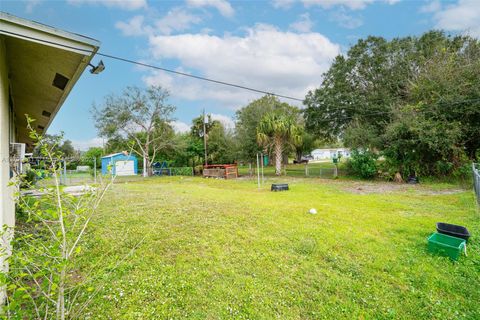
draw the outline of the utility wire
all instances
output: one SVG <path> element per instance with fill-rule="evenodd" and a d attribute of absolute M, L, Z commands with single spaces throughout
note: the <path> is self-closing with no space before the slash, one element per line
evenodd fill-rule
<path fill-rule="evenodd" d="M 21 35 L 10 31 L 0 30 L 3 33 L 21 37 L 33 40 L 39 42 L 50 44 L 61 47 L 65 48 L 79 51 L 91 54 L 94 54 L 108 58 L 141 66 L 163 71 L 179 75 L 213 83 L 245 90 L 253 92 L 265 94 L 296 101 L 303 102 L 303 99 L 267 91 L 245 86 L 233 83 L 228 82 L 205 77 L 199 76 L 177 71 L 170 69 L 149 64 L 140 62 L 125 58 L 109 54 L 84 49 L 55 42 L 37 38 L 29 36 Z"/>
<path fill-rule="evenodd" d="M 154 69 L 200 80 L 245 90 L 253 92 L 265 94 L 287 99 L 302 102 L 305 100 L 294 97 L 267 91 L 228 82 L 194 75 L 178 71 L 132 60 L 114 55 L 94 51 L 67 45 L 51 41 L 23 35 L 4 30 L 0 30 L 3 33 L 21 37 L 44 43 L 51 44 L 56 46 L 83 52 L 90 54 L 95 54 L 104 57 L 119 61 Z M 455 101 L 437 101 L 439 102 L 428 104 L 432 106 L 445 104 L 452 105 L 460 103 L 480 101 L 480 98 L 476 98 L 472 99 L 468 99 Z M 341 111 L 355 111 L 357 110 L 347 107 L 335 107 L 337 108 L 330 107 L 328 111 L 330 112 Z M 389 114 L 395 111 L 393 110 L 389 111 L 383 111 L 360 114 L 364 116 L 382 114 Z M 369 103 L 374 102 L 384 102 L 383 98 L 376 100 L 370 100 Z M 466 64 L 460 67 L 468 67 L 471 65 L 475 65 L 476 63 Z M 430 110 L 421 110 L 421 112 L 428 113 Z M 351 119 L 355 117 L 347 117 Z"/>
<path fill-rule="evenodd" d="M 266 91 L 245 86 L 214 79 L 190 74 L 169 69 L 149 64 L 143 63 L 136 61 L 120 57 L 102 53 L 98 51 L 97 55 L 129 63 L 158 70 L 160 70 L 171 73 L 196 79 L 214 83 L 246 90 L 250 91 L 279 97 L 292 100 L 303 102 L 303 99 L 293 97 Z"/>

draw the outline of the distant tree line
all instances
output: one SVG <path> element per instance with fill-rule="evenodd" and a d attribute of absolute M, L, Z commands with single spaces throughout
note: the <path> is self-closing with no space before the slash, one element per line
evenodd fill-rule
<path fill-rule="evenodd" d="M 346 146 L 369 152 L 374 156 L 384 156 L 385 171 L 405 177 L 412 174 L 437 176 L 454 174 L 466 168 L 468 162 L 479 158 L 480 140 L 480 41 L 468 36 L 451 36 L 439 31 L 431 31 L 419 37 L 396 38 L 390 41 L 380 37 L 370 37 L 359 41 L 344 55 L 339 55 L 324 76 L 321 86 L 307 94 L 305 101 L 305 121 L 307 130 L 313 134 L 332 141 L 341 140 Z"/>
<path fill-rule="evenodd" d="M 126 151 L 133 153 L 145 160 L 140 164 L 146 175 L 151 174 L 151 165 L 155 162 L 167 161 L 170 166 L 183 166 L 200 167 L 205 163 L 204 135 L 207 141 L 207 160 L 208 164 L 245 163 L 254 163 L 257 152 L 269 155 L 274 160 L 279 173 L 281 165 L 288 160 L 289 154 L 300 157 L 313 149 L 316 139 L 304 130 L 304 120 L 300 109 L 283 102 L 272 96 L 266 96 L 254 101 L 237 111 L 235 128 L 226 128 L 220 121 L 213 119 L 211 115 L 200 115 L 192 119 L 190 131 L 186 133 L 175 133 L 171 123 L 173 119 L 171 115 L 175 111 L 175 107 L 168 104 L 169 92 L 161 87 L 151 87 L 144 89 L 129 86 L 119 95 L 108 95 L 100 106 L 93 105 L 92 110 L 96 126 L 100 136 L 107 139 L 102 154 Z M 80 163 L 91 165 L 93 157 L 100 157 L 98 148 L 92 148 L 83 154 Z"/>
<path fill-rule="evenodd" d="M 128 87 L 121 94 L 107 96 L 101 105 L 93 107 L 93 114 L 99 135 L 107 140 L 103 148 L 91 148 L 79 158 L 81 163 L 93 165 L 91 158 L 97 157 L 97 167 L 101 155 L 125 150 L 136 154 L 145 161 L 139 163 L 146 175 L 151 174 L 149 169 L 154 162 L 166 161 L 172 166 L 201 167 L 204 163 L 204 135 L 207 139 L 208 163 L 255 163 L 257 153 L 267 154 L 278 175 L 289 158 L 300 158 L 318 147 L 335 145 L 353 148 L 358 162 L 351 168 L 366 168 L 361 177 L 375 177 L 380 170 L 387 178 L 404 178 L 411 174 L 435 176 L 458 174 L 466 170 L 468 162 L 480 158 L 480 42 L 470 36 L 451 36 L 439 31 L 431 31 L 419 37 L 396 38 L 391 40 L 372 36 L 360 40 L 344 54 L 337 57 L 328 71 L 323 75 L 320 87 L 308 93 L 304 101 L 305 109 L 290 105 L 271 95 L 264 96 L 239 109 L 235 115 L 235 128 L 226 128 L 220 121 L 212 119 L 211 115 L 200 115 L 192 119 L 190 132 L 176 133 L 172 126 L 173 114 L 176 108 L 168 103 L 169 92 L 161 87 L 144 88 Z"/>

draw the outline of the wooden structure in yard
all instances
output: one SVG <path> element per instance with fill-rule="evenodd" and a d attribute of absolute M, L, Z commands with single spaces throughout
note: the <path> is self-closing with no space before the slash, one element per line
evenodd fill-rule
<path fill-rule="evenodd" d="M 203 177 L 214 178 L 221 178 L 228 179 L 237 178 L 238 176 L 238 168 L 236 164 L 214 164 L 212 165 L 205 165 L 203 168 Z"/>

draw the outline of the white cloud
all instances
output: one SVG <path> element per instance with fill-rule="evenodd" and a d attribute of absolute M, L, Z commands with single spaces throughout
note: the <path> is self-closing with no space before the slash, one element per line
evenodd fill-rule
<path fill-rule="evenodd" d="M 420 12 L 425 13 L 427 13 L 436 12 L 440 10 L 442 5 L 441 5 L 440 1 L 436 0 L 434 1 L 432 1 L 425 5 L 420 8 Z"/>
<path fill-rule="evenodd" d="M 67 3 L 74 5 L 92 4 L 97 5 L 103 5 L 107 7 L 115 8 L 119 8 L 125 10 L 136 10 L 148 7 L 147 6 L 147 0 L 68 0 Z"/>
<path fill-rule="evenodd" d="M 304 0 L 302 1 L 306 7 L 315 6 L 319 6 L 325 9 L 329 9 L 334 7 L 337 6 L 342 6 L 348 8 L 352 10 L 359 10 L 363 9 L 369 4 L 373 3 L 375 1 L 373 0 Z"/>
<path fill-rule="evenodd" d="M 480 37 L 480 1 L 476 0 L 460 0 L 457 4 L 446 6 L 446 7 L 435 12 L 434 19 L 436 22 L 436 27 L 439 28 L 451 31 L 455 31 L 466 32 L 471 35 L 476 37 Z"/>
<path fill-rule="evenodd" d="M 363 20 L 361 18 L 352 16 L 352 15 L 347 14 L 344 10 L 342 10 L 331 13 L 330 18 L 331 20 L 336 22 L 341 26 L 348 29 L 353 29 L 357 28 L 363 24 Z"/>
<path fill-rule="evenodd" d="M 161 18 L 154 20 L 150 26 L 146 24 L 144 16 L 139 15 L 132 18 L 126 22 L 120 21 L 115 24 L 116 28 L 122 31 L 123 35 L 128 36 L 155 35 L 153 34 L 164 34 L 168 35 L 176 31 L 184 31 L 190 28 L 194 24 L 199 24 L 202 20 L 199 16 L 194 15 L 178 7 L 169 11 L 166 15 Z"/>
<path fill-rule="evenodd" d="M 170 34 L 174 31 L 183 31 L 189 29 L 192 24 L 197 24 L 202 21 L 199 17 L 189 13 L 184 10 L 180 8 L 175 8 L 170 11 L 163 18 L 159 19 L 155 22 L 155 29 L 159 31 L 162 34 Z"/>
<path fill-rule="evenodd" d="M 191 34 L 150 36 L 150 50 L 154 59 L 177 59 L 184 69 L 203 76 L 259 89 L 269 92 L 275 92 L 303 99 L 307 91 L 316 87 L 321 83 L 322 73 L 328 69 L 332 61 L 340 52 L 340 46 L 319 33 L 305 33 L 283 32 L 272 26 L 259 24 L 252 28 L 247 29 L 244 36 L 225 35 L 221 37 L 207 34 Z M 259 93 L 251 93 L 247 91 L 204 82 L 179 76 L 174 76 L 158 71 L 154 71 L 142 79 L 148 84 L 161 85 L 170 89 L 172 96 L 190 100 L 213 100 L 233 109 L 241 106 L 258 97 Z"/>
<path fill-rule="evenodd" d="M 28 0 L 27 2 L 26 0 L 26 5 L 25 9 L 26 13 L 30 14 L 33 13 L 34 8 L 40 4 L 40 0 Z"/>
<path fill-rule="evenodd" d="M 251 101 L 259 97 L 259 94 L 243 90 L 214 84 L 180 76 L 173 76 L 164 72 L 158 71 L 153 71 L 151 74 L 142 78 L 147 85 L 159 85 L 169 90 L 174 97 L 198 102 L 199 101 L 214 101 L 224 107 L 234 110 L 244 105 L 246 102 Z"/>
<path fill-rule="evenodd" d="M 295 0 L 273 0 L 272 3 L 273 7 L 279 9 L 289 9 L 295 2 Z"/>
<path fill-rule="evenodd" d="M 104 140 L 102 138 L 96 137 L 91 139 L 85 140 L 72 140 L 72 144 L 75 149 L 78 150 L 85 151 L 89 149 L 91 147 L 102 147 L 103 145 Z"/>
<path fill-rule="evenodd" d="M 211 118 L 218 121 L 223 125 L 225 129 L 230 130 L 234 129 L 235 127 L 235 123 L 231 117 L 225 115 L 213 113 L 211 113 Z"/>
<path fill-rule="evenodd" d="M 273 0 L 272 3 L 273 7 L 279 9 L 288 9 L 292 7 L 296 2 L 302 2 L 305 7 L 319 6 L 325 9 L 331 9 L 337 6 L 339 6 L 353 10 L 359 10 L 366 9 L 367 5 L 371 4 L 375 2 L 375 0 Z M 388 4 L 393 5 L 401 1 L 402 0 L 382 0 Z"/>
<path fill-rule="evenodd" d="M 151 33 L 151 28 L 148 27 L 144 25 L 144 17 L 139 15 L 140 16 L 135 16 L 128 21 L 126 22 L 120 21 L 115 24 L 115 27 L 120 30 L 121 30 L 124 35 L 129 36 L 136 36 L 145 35 Z"/>
<path fill-rule="evenodd" d="M 224 0 L 187 0 L 187 4 L 191 7 L 199 8 L 200 7 L 213 7 L 217 9 L 220 13 L 222 15 L 226 17 L 232 17 L 235 13 L 235 12 L 233 8 L 229 2 Z"/>
<path fill-rule="evenodd" d="M 173 121 L 169 123 L 172 125 L 172 126 L 175 132 L 180 133 L 185 133 L 190 131 L 191 126 L 185 123 L 186 122 L 178 121 Z"/>
<path fill-rule="evenodd" d="M 310 32 L 314 24 L 310 18 L 310 17 L 309 13 L 305 13 L 301 15 L 300 16 L 299 20 L 291 24 L 290 23 L 290 28 L 296 31 L 304 33 L 309 32 Z"/>

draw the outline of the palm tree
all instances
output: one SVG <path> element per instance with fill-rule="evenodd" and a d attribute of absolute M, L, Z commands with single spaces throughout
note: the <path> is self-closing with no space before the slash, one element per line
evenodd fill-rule
<path fill-rule="evenodd" d="M 301 131 L 297 122 L 297 118 L 293 115 L 288 113 L 283 110 L 275 110 L 264 115 L 260 121 L 257 130 L 257 141 L 262 145 L 266 147 L 273 147 L 275 157 L 276 175 L 280 175 L 281 171 L 282 155 L 286 145 L 293 143 L 297 143 L 301 138 Z"/>

